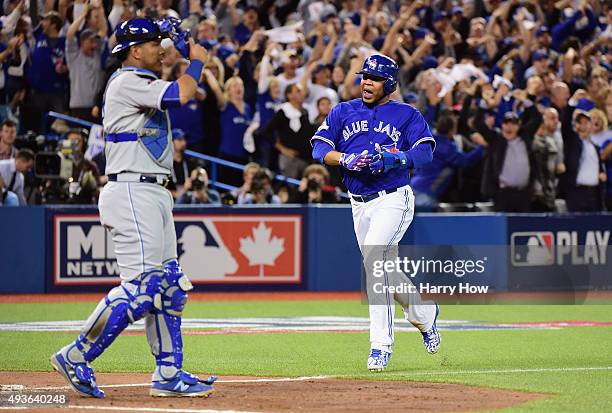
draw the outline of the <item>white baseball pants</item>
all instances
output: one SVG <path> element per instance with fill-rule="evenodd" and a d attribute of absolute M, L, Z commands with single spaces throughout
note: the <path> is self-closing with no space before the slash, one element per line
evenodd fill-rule
<path fill-rule="evenodd" d="M 385 273 L 384 277 L 376 278 L 372 276 L 373 262 L 377 260 L 395 260 L 398 254 L 398 245 L 412 221 L 414 213 L 414 196 L 412 190 L 409 186 L 405 186 L 392 193 L 386 194 L 368 202 L 358 202 L 351 198 L 354 228 L 366 271 L 367 290 L 369 295 L 370 338 L 371 348 L 390 351 L 394 340 L 393 325 L 394 321 L 395 299 L 403 308 L 406 319 L 423 333 L 432 327 L 435 317 L 436 307 L 433 302 L 424 302 L 418 292 L 414 293 L 377 294 L 375 298 L 371 297 L 372 289 L 372 282 L 383 283 L 387 285 L 397 285 L 401 282 L 410 283 L 409 278 L 402 272 Z"/>
<path fill-rule="evenodd" d="M 172 213 L 174 202 L 169 191 L 160 185 L 152 183 L 128 182 L 108 182 L 102 190 L 99 201 L 100 222 L 109 229 L 114 243 L 116 257 L 120 270 L 121 280 L 130 281 L 142 273 L 156 268 L 161 269 L 164 263 L 177 257 L 177 245 L 175 228 Z"/>

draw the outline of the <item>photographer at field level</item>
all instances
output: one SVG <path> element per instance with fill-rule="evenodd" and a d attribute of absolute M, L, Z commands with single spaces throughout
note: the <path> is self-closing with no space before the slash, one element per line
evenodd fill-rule
<path fill-rule="evenodd" d="M 50 146 L 50 150 L 36 153 L 35 168 L 36 177 L 42 180 L 39 186 L 39 195 L 42 203 L 51 204 L 95 204 L 99 195 L 100 175 L 97 164 L 85 158 L 86 140 L 88 133 L 86 129 L 70 129 L 64 134 L 64 139 Z"/>
<path fill-rule="evenodd" d="M 263 168 L 258 170 L 253 177 L 250 185 L 249 192 L 238 197 L 237 204 L 280 204 L 281 202 L 280 198 L 273 192 L 271 183 L 272 179 L 270 173 L 267 169 Z"/>
<path fill-rule="evenodd" d="M 309 166 L 304 170 L 298 191 L 290 201 L 293 203 L 335 203 L 339 202 L 339 197 L 335 187 L 329 185 L 329 179 L 330 175 L 327 169 L 323 166 L 319 164 L 314 164 Z"/>
<path fill-rule="evenodd" d="M 198 167 L 191 172 L 190 179 L 185 180 L 184 187 L 185 191 L 176 201 L 177 204 L 206 204 L 221 205 L 221 198 L 219 193 L 215 190 L 209 189 L 208 184 L 209 184 L 208 175 L 204 168 Z"/>

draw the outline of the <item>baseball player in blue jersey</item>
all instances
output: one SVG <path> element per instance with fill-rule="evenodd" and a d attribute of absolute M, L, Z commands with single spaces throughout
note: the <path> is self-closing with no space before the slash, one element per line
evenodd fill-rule
<path fill-rule="evenodd" d="M 202 380 L 182 369 L 181 313 L 192 285 L 177 262 L 177 243 L 172 213 L 173 203 L 171 194 L 163 185 L 172 170 L 172 151 L 171 130 L 167 109 L 184 105 L 195 96 L 204 62 L 208 56 L 204 48 L 185 38 L 184 34 L 171 38 L 178 50 L 191 61 L 186 73 L 173 83 L 158 79 L 164 54 L 160 41 L 171 33 L 161 29 L 163 22 L 140 17 L 120 23 L 115 33 L 117 44 L 112 51 L 124 64 L 109 80 L 104 94 L 103 121 L 106 144 L 106 174 L 110 180 L 100 194 L 99 207 L 101 223 L 111 232 L 122 283 L 113 289 L 103 298 L 90 316 L 77 339 L 51 357 L 51 365 L 65 378 L 75 391 L 86 396 L 102 398 L 105 394 L 98 388 L 91 365 L 128 325 L 144 317 L 147 338 L 156 361 L 150 394 L 154 396 L 205 396 L 211 394 L 214 377 Z"/>
<path fill-rule="evenodd" d="M 407 320 L 421 331 L 426 349 L 429 353 L 436 353 L 440 343 L 440 336 L 436 327 L 436 320 L 439 310 L 436 304 L 422 301 L 419 293 L 405 294 L 391 294 L 388 287 L 374 299 L 372 287 L 372 264 L 377 260 L 393 260 L 397 253 L 397 246 L 411 222 L 414 214 L 414 196 L 410 187 L 408 169 L 418 167 L 431 162 L 435 145 L 435 141 L 422 115 L 412 106 L 390 100 L 390 95 L 397 86 L 398 64 L 388 57 L 383 55 L 373 55 L 366 59 L 361 72 L 361 98 L 341 103 L 335 106 L 312 138 L 313 158 L 329 165 L 340 165 L 344 182 L 350 193 L 355 232 L 365 265 L 368 288 L 371 351 L 366 365 L 370 371 L 382 371 L 387 367 L 391 354 L 393 341 L 394 299 L 402 305 Z M 402 274 L 384 272 L 379 281 L 387 287 L 409 280 Z"/>

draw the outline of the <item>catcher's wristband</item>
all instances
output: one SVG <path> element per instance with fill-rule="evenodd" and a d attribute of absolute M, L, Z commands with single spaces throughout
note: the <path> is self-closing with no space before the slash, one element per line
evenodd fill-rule
<path fill-rule="evenodd" d="M 185 73 L 190 76 L 199 84 L 203 67 L 204 67 L 204 63 L 199 60 L 195 59 L 192 59 Z"/>

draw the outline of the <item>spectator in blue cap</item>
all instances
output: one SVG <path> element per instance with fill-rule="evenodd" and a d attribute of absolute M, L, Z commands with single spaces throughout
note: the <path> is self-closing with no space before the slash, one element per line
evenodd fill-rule
<path fill-rule="evenodd" d="M 420 40 L 422 41 L 429 32 L 427 29 L 419 27 L 415 27 L 412 31 L 412 35 L 418 47 L 418 45 L 417 41 Z"/>
<path fill-rule="evenodd" d="M 539 51 L 535 51 L 532 55 L 532 66 L 527 69 L 523 75 L 524 79 L 526 79 L 532 76 L 541 76 L 548 72 L 550 68 L 550 62 L 548 54 L 545 52 Z"/>
<path fill-rule="evenodd" d="M 602 205 L 600 183 L 606 181 L 605 167 L 600 157 L 598 147 L 591 141 L 592 129 L 591 111 L 594 107 L 594 103 L 586 97 L 586 92 L 581 89 L 576 91 L 572 97 L 568 106 L 564 112 L 562 122 L 562 134 L 564 141 L 565 160 L 567 171 L 564 175 L 563 184 L 566 196 L 567 209 L 571 212 L 588 212 L 601 211 Z"/>
<path fill-rule="evenodd" d="M 546 49 L 550 48 L 551 44 L 551 39 L 549 30 L 547 26 L 542 26 L 537 29 L 535 33 L 535 37 L 537 44 L 538 48 L 546 48 Z"/>
<path fill-rule="evenodd" d="M 436 30 L 440 30 L 436 27 L 436 23 L 442 22 L 448 19 L 448 15 L 446 11 L 442 10 L 434 13 L 432 19 L 432 23 L 434 24 L 434 28 L 436 28 Z"/>
<path fill-rule="evenodd" d="M 438 60 L 433 56 L 427 56 L 423 58 L 421 66 L 423 71 L 424 70 L 430 69 L 432 68 L 436 68 L 438 65 Z"/>
<path fill-rule="evenodd" d="M 223 61 L 224 61 L 230 56 L 237 53 L 236 49 L 233 46 L 225 44 L 221 44 L 218 48 L 216 54 L 217 52 L 217 57 Z"/>

